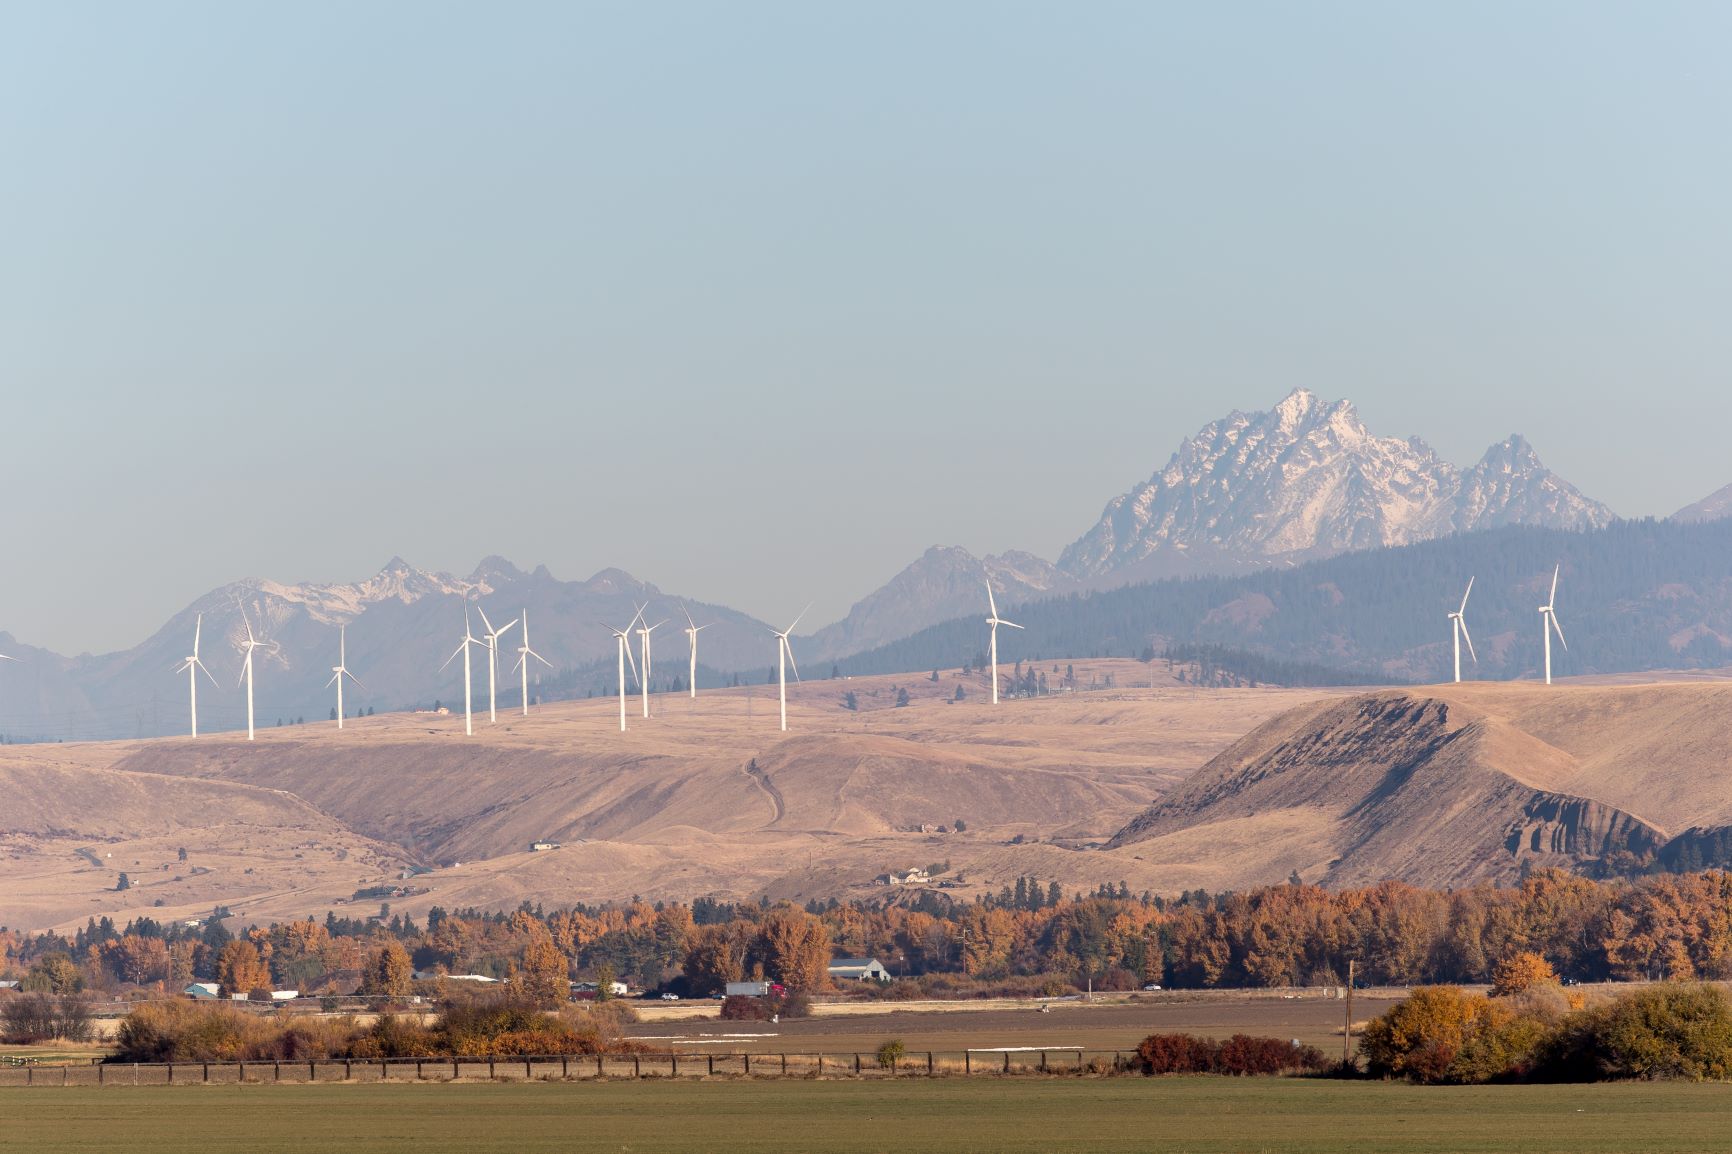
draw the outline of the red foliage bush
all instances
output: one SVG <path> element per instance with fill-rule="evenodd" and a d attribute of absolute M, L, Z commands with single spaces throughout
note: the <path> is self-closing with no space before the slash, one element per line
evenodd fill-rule
<path fill-rule="evenodd" d="M 1144 1074 L 1209 1073 L 1234 1076 L 1273 1075 L 1291 1071 L 1304 1072 L 1320 1071 L 1327 1066 L 1327 1058 L 1314 1047 L 1297 1045 L 1280 1039 L 1237 1034 L 1223 1042 L 1186 1034 L 1152 1034 L 1138 1045 L 1137 1054 Z"/>

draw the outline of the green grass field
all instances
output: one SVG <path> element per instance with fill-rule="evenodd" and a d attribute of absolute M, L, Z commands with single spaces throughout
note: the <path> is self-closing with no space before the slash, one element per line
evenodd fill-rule
<path fill-rule="evenodd" d="M 475 1084 L 50 1088 L 0 1090 L 0 1151 L 64 1152 L 301 1151 L 529 1153 L 546 1151 L 897 1152 L 1138 1150 L 1202 1152 L 1399 1151 L 1573 1154 L 1725 1150 L 1732 1141 L 1732 1085 L 1645 1084 L 1568 1087 L 1418 1088 L 1400 1085 L 1279 1080 L 1177 1079 L 911 1080 L 890 1083 L 776 1081 L 723 1083 Z"/>

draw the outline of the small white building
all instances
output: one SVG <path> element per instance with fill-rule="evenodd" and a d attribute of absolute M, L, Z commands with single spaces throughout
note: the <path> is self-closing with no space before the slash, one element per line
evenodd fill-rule
<path fill-rule="evenodd" d="M 211 1000 L 218 999 L 220 995 L 220 987 L 218 983 L 212 982 L 194 982 L 184 987 L 183 994 L 196 1000 Z"/>
<path fill-rule="evenodd" d="M 828 967 L 829 976 L 835 980 L 875 981 L 886 982 L 890 980 L 890 975 L 875 958 L 842 958 L 831 962 Z"/>
<path fill-rule="evenodd" d="M 931 879 L 926 870 L 916 867 L 908 870 L 903 873 L 893 873 L 889 875 L 889 885 L 922 885 L 930 883 Z"/>

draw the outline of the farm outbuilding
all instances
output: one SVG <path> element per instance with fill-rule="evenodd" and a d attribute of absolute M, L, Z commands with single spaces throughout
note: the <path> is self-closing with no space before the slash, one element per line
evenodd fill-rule
<path fill-rule="evenodd" d="M 835 980 L 848 980 L 885 982 L 890 980 L 890 974 L 875 958 L 842 958 L 831 962 L 828 968 L 829 976 Z"/>

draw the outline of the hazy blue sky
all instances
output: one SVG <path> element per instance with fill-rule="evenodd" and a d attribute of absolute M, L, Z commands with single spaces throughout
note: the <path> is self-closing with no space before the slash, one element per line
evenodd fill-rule
<path fill-rule="evenodd" d="M 1730 480 L 1732 8 L 1721 4 L 982 4 L 18 3 L 0 9 L 0 467 L 7 495 L 0 628 L 65 652 L 132 645 L 200 592 L 234 577 L 354 580 L 392 556 L 464 573 L 489 552 L 573 578 L 616 564 L 665 587 L 782 620 L 816 597 L 813 625 L 833 618 L 933 542 L 1055 554 L 1201 424 L 1233 408 L 1266 408 L 1296 384 L 1355 400 L 1375 431 L 1419 435 L 1462 464 L 1513 430 L 1527 434 L 1548 464 L 1625 515 L 1665 514 Z"/>

